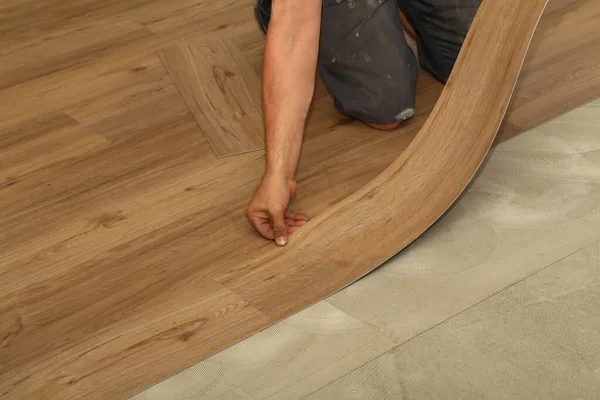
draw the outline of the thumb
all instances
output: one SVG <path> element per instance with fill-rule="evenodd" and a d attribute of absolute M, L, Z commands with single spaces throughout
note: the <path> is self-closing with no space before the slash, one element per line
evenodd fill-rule
<path fill-rule="evenodd" d="M 288 240 L 287 233 L 287 225 L 285 222 L 285 210 L 280 212 L 274 213 L 271 215 L 272 217 L 274 233 L 274 237 L 277 245 L 280 246 L 285 246 Z"/>

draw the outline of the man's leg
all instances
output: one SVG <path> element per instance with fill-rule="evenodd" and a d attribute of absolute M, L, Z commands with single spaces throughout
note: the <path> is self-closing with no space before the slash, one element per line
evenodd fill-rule
<path fill-rule="evenodd" d="M 399 6 L 416 32 L 420 66 L 441 82 L 446 83 L 474 17 L 481 3 L 481 0 L 399 0 Z"/>
<path fill-rule="evenodd" d="M 417 65 L 416 58 L 406 42 L 400 21 L 396 0 L 323 0 L 323 6 L 318 68 L 326 85 L 334 98 L 336 107 L 339 111 L 379 129 L 393 129 L 402 121 L 414 116 L 414 107 Z M 258 0 L 256 10 L 257 18 L 263 30 L 267 31 L 269 16 L 270 0 Z"/>

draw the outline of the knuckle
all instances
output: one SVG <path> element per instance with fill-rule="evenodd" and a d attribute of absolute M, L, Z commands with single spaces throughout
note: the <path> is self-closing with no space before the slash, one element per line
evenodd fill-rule
<path fill-rule="evenodd" d="M 284 207 L 280 205 L 274 205 L 276 206 L 271 206 L 269 209 L 269 213 L 272 215 L 277 215 L 277 216 L 281 215 L 285 213 L 285 207 Z"/>

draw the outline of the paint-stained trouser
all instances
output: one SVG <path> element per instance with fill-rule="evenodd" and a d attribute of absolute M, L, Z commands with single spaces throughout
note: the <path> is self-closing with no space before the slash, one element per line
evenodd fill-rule
<path fill-rule="evenodd" d="M 449 76 L 468 30 L 482 0 L 323 0 L 323 6 L 318 67 L 326 85 L 334 97 L 336 106 L 340 112 L 363 121 L 376 124 L 389 124 L 409 118 L 414 114 L 417 61 L 404 36 L 398 12 L 400 7 L 417 33 L 417 43 L 420 66 L 444 84 Z M 256 0 L 256 16 L 262 28 L 266 32 L 270 16 L 270 0 Z"/>

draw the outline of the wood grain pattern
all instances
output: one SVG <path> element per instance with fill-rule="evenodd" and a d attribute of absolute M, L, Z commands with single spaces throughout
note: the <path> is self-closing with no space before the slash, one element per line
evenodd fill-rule
<path fill-rule="evenodd" d="M 30 121 L 17 127 L 8 135 L 0 135 L 0 187 L 12 185 L 17 177 L 26 175 L 42 167 L 62 162 L 106 145 L 108 140 L 97 134 L 81 127 L 79 123 L 65 113 L 60 113 L 47 118 Z M 34 158 L 30 157 L 33 152 L 39 155 Z"/>
<path fill-rule="evenodd" d="M 261 85 L 257 75 L 251 74 L 251 68 L 240 51 L 231 40 L 225 38 L 213 40 L 209 43 L 197 42 L 183 44 L 175 47 L 163 49 L 158 52 L 162 60 L 203 132 L 211 144 L 217 156 L 222 157 L 261 149 L 264 147 L 262 114 L 261 109 Z"/>
<path fill-rule="evenodd" d="M 234 279 L 236 267 L 240 275 L 248 274 L 247 262 L 275 254 L 272 243 L 257 237 L 243 215 L 245 207 L 265 168 L 263 151 L 217 159 L 156 54 L 157 50 L 197 40 L 207 43 L 226 36 L 232 40 L 255 72 L 260 68 L 264 36 L 252 21 L 252 0 L 217 2 L 190 0 L 176 2 L 92 0 L 78 2 L 13 0 L 0 4 L 3 45 L 0 54 L 1 65 L 27 64 L 25 47 L 49 40 L 55 48 L 62 48 L 53 38 L 69 41 L 76 37 L 80 45 L 65 43 L 72 60 L 44 54 L 34 69 L 2 78 L 12 85 L 0 91 L 0 136 L 16 145 L 2 155 L 18 162 L 0 183 L 0 388 L 0 398 L 86 399 L 123 398 L 276 322 L 252 305 L 228 307 L 242 297 L 214 279 Z M 372 180 L 405 150 L 425 123 L 443 87 L 421 71 L 418 82 L 417 114 L 397 131 L 384 134 L 337 114 L 327 93 L 318 93 L 309 119 L 298 176 L 299 184 L 297 207 L 315 218 Z M 600 33 L 585 22 L 598 14 L 598 1 L 551 0 L 557 3 L 537 46 L 557 49 L 548 54 L 532 53 L 524 67 L 524 78 L 534 73 L 538 92 L 516 91 L 515 98 L 526 121 L 528 107 L 544 120 L 577 106 L 591 96 L 597 96 L 599 52 L 568 52 L 568 47 L 593 48 Z M 317 297 L 310 292 L 319 285 L 262 285 L 262 298 L 281 299 L 282 309 L 301 308 Z M 128 37 L 128 30 L 120 31 L 90 54 L 84 42 L 98 43 L 99 38 L 66 34 L 94 26 L 106 27 L 115 22 L 144 33 Z M 193 321 L 215 313 L 208 298 L 222 299 L 222 329 L 205 330 Z M 58 139 L 47 155 L 26 143 L 48 143 L 55 133 Z M 73 137 L 85 143 L 80 152 L 75 144 L 64 154 L 56 150 Z M 224 291 L 219 296 L 205 287 L 184 284 L 209 278 L 212 289 Z M 503 132 L 519 132 L 519 124 L 508 114 Z M 307 267 L 292 260 L 284 269 L 291 280 L 296 278 L 295 267 Z M 549 88 L 562 99 L 545 106 L 543 97 Z M 130 377 L 129 365 L 146 365 L 147 375 L 135 370 Z M 561 41 L 563 27 L 574 31 L 570 42 Z M 175 332 L 187 332 L 185 342 L 176 339 Z M 326 276 L 346 272 L 346 268 L 327 271 Z M 566 57 L 559 71 L 554 57 Z M 188 307 L 192 297 L 196 301 L 192 313 Z M 159 307 L 151 299 L 163 299 Z M 331 284 L 320 277 L 315 282 Z"/>
<path fill-rule="evenodd" d="M 128 43 L 148 37 L 151 33 L 138 24 L 129 23 L 125 24 L 112 24 L 108 27 L 104 24 L 93 24 L 83 28 L 65 32 L 42 42 L 23 47 L 16 51 L 11 55 L 22 62 L 18 63 L 0 63 L 0 89 L 2 89 L 58 71 L 72 65 L 94 59 L 104 53 L 126 46 Z"/>

